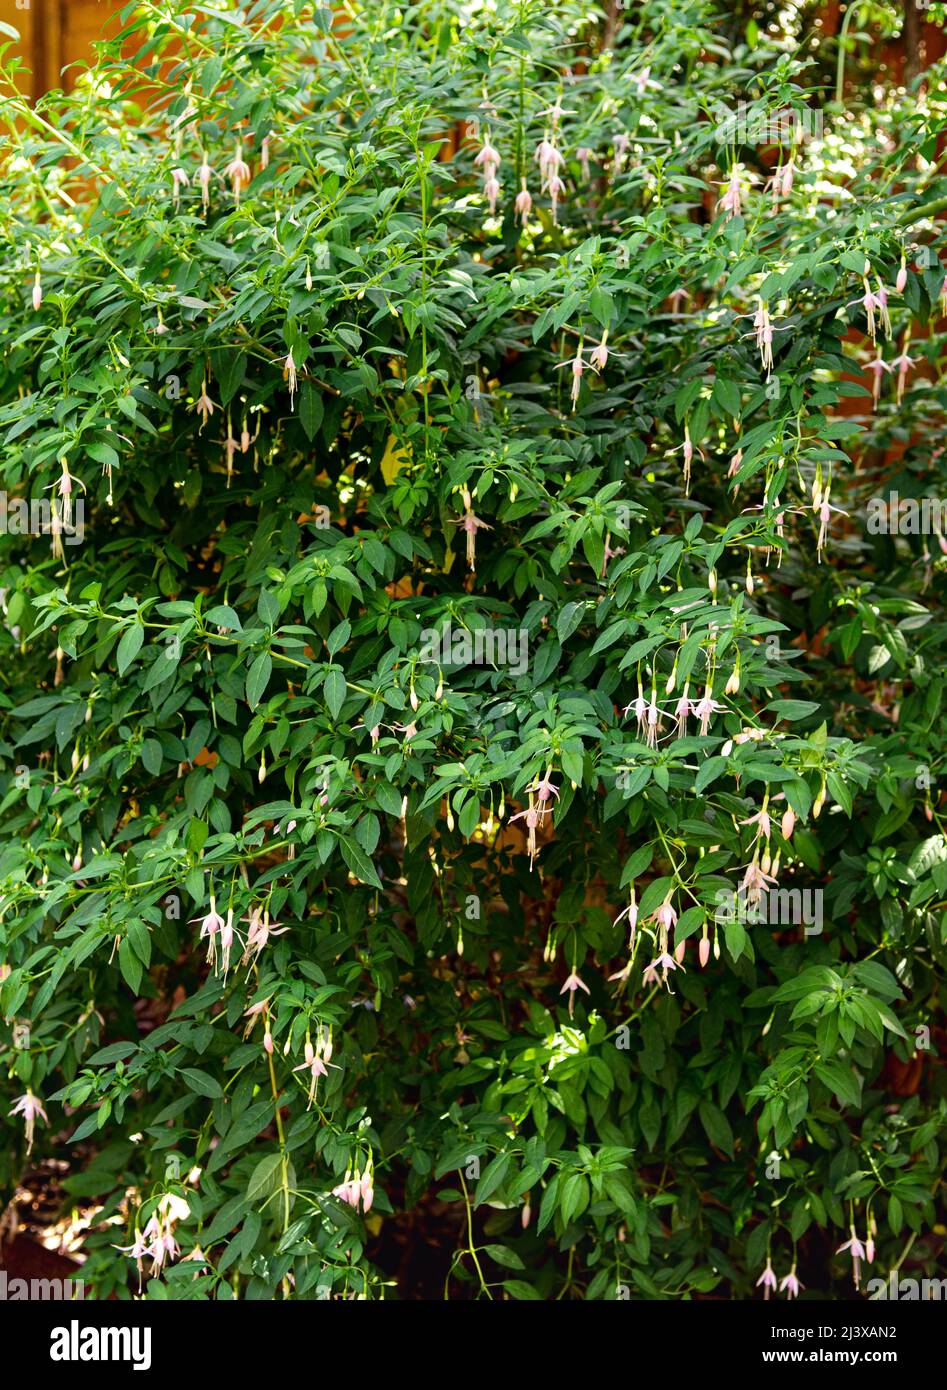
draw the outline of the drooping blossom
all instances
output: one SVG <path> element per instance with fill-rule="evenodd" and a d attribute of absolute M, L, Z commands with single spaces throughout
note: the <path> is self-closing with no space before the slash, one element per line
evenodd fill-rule
<path fill-rule="evenodd" d="M 853 1277 L 856 1290 L 860 1287 L 860 1271 L 861 1261 L 866 1258 L 866 1252 L 856 1234 L 854 1224 L 850 1228 L 850 1239 L 837 1249 L 836 1254 L 850 1251 L 853 1262 Z"/>
<path fill-rule="evenodd" d="M 821 554 L 826 545 L 829 524 L 831 519 L 831 513 L 835 512 L 841 515 L 849 515 L 842 509 L 831 505 L 829 500 L 830 492 L 830 484 L 821 496 L 818 506 L 813 508 L 819 512 L 820 526 L 817 542 L 817 559 L 821 562 Z"/>
<path fill-rule="evenodd" d="M 683 966 L 679 964 L 666 949 L 654 960 L 646 966 L 641 979 L 644 985 L 667 983 L 670 973 L 678 969 L 684 970 Z"/>
<path fill-rule="evenodd" d="M 48 1117 L 41 1102 L 28 1086 L 26 1093 L 17 1099 L 9 1113 L 10 1116 L 21 1115 L 24 1121 L 27 1153 L 31 1152 L 33 1146 L 36 1118 L 41 1117 L 48 1125 Z"/>
<path fill-rule="evenodd" d="M 241 962 L 242 966 L 251 963 L 258 958 L 268 943 L 270 937 L 284 934 L 290 928 L 281 926 L 276 922 L 270 922 L 268 908 L 261 909 L 260 905 L 254 905 L 247 917 L 248 929 L 245 947 Z"/>
<path fill-rule="evenodd" d="M 741 215 L 743 210 L 742 200 L 745 195 L 745 176 L 742 164 L 736 163 L 732 167 L 724 188 L 724 194 L 718 202 L 718 209 L 726 211 L 728 220 Z"/>
<path fill-rule="evenodd" d="M 796 1274 L 796 1263 L 794 1262 L 789 1273 L 780 1281 L 779 1288 L 779 1292 L 786 1292 L 788 1299 L 798 1297 L 799 1291 L 803 1288 Z"/>
<path fill-rule="evenodd" d="M 186 187 L 190 185 L 190 180 L 186 172 L 182 168 L 176 167 L 171 170 L 172 182 L 172 193 L 173 203 L 176 208 L 179 203 L 181 186 Z"/>
<path fill-rule="evenodd" d="M 530 859 L 530 868 L 532 869 L 533 863 L 538 853 L 536 834 L 536 829 L 540 822 L 540 810 L 534 805 L 532 794 L 530 794 L 528 807 L 522 811 L 515 814 L 509 818 L 509 823 L 512 824 L 519 820 L 524 820 L 528 831 L 528 851 Z"/>
<path fill-rule="evenodd" d="M 290 396 L 290 404 L 292 409 L 298 381 L 297 372 L 297 366 L 294 360 L 292 351 L 290 351 L 285 360 L 283 366 L 283 375 L 288 384 Z"/>
<path fill-rule="evenodd" d="M 892 367 L 884 361 L 879 352 L 878 356 L 874 360 L 867 364 L 867 370 L 873 373 L 872 394 L 873 404 L 877 406 L 880 396 L 881 382 L 883 373 L 891 373 Z"/>
<path fill-rule="evenodd" d="M 777 1280 L 771 1264 L 771 1260 L 768 1258 L 763 1272 L 760 1277 L 755 1283 L 758 1288 L 761 1284 L 764 1289 L 764 1299 L 768 1300 L 770 1296 L 770 1290 L 777 1290 Z"/>
<path fill-rule="evenodd" d="M 863 280 L 864 293 L 858 298 L 849 302 L 848 308 L 856 304 L 861 306 L 865 313 L 867 332 L 873 344 L 875 343 L 877 329 L 875 311 L 882 309 L 882 303 L 871 290 L 866 276 Z"/>
<path fill-rule="evenodd" d="M 570 1018 L 573 1016 L 575 993 L 578 989 L 582 989 L 586 994 L 590 994 L 589 988 L 581 979 L 576 972 L 574 966 L 561 988 L 560 994 L 569 991 L 569 1012 Z"/>
<path fill-rule="evenodd" d="M 518 193 L 514 202 L 514 209 L 515 213 L 521 220 L 523 226 L 525 227 L 532 208 L 532 198 L 528 190 L 525 178 L 522 178 L 521 191 Z"/>
<path fill-rule="evenodd" d="M 710 692 L 711 688 L 708 684 L 702 697 L 694 707 L 693 714 L 700 722 L 700 736 L 706 736 L 711 718 L 714 714 L 723 710 L 724 706 L 712 698 Z"/>
<path fill-rule="evenodd" d="M 214 172 L 208 162 L 206 151 L 202 156 L 202 162 L 198 168 L 196 177 L 201 190 L 201 195 L 203 210 L 206 216 L 209 206 L 210 190 L 210 182 Z"/>
<path fill-rule="evenodd" d="M 212 415 L 216 406 L 207 393 L 207 383 L 205 377 L 202 382 L 201 394 L 194 405 L 193 409 L 202 416 L 202 421 L 200 429 L 202 431 L 208 420 Z"/>
<path fill-rule="evenodd" d="M 217 936 L 223 929 L 225 925 L 224 920 L 217 911 L 214 897 L 212 893 L 210 903 L 210 910 L 201 918 L 190 919 L 194 922 L 200 922 L 201 926 L 199 941 L 207 940 L 208 944 L 206 957 L 207 963 L 216 969 Z"/>
<path fill-rule="evenodd" d="M 587 183 L 590 179 L 590 167 L 589 162 L 592 156 L 593 152 L 589 147 L 581 146 L 575 152 L 575 156 L 579 162 L 583 177 Z"/>
<path fill-rule="evenodd" d="M 453 523 L 461 527 L 465 534 L 466 544 L 466 560 L 471 573 L 475 573 L 476 549 L 476 536 L 479 529 L 489 530 L 493 528 L 482 519 L 478 517 L 468 505 L 467 509 L 463 517 Z"/>
<path fill-rule="evenodd" d="M 581 381 L 584 370 L 584 363 L 582 355 L 582 345 L 581 340 L 571 364 L 572 382 L 570 393 L 573 413 L 575 412 L 581 388 Z"/>
<path fill-rule="evenodd" d="M 596 370 L 601 371 L 606 367 L 608 360 L 608 351 L 607 347 L 608 331 L 606 328 L 599 344 L 592 349 L 589 355 L 590 365 Z"/>
<path fill-rule="evenodd" d="M 249 167 L 243 159 L 242 148 L 242 142 L 237 139 L 234 159 L 227 165 L 224 172 L 231 181 L 235 202 L 239 205 L 241 190 L 249 184 L 251 177 L 251 172 Z"/>
<path fill-rule="evenodd" d="M 630 136 L 625 132 L 620 132 L 613 137 L 614 160 L 613 179 L 620 173 L 624 162 L 624 158 L 630 142 Z"/>
<path fill-rule="evenodd" d="M 908 338 L 906 337 L 901 354 L 891 361 L 891 369 L 897 369 L 897 379 L 896 388 L 898 405 L 902 401 L 906 385 L 907 374 L 919 359 L 913 359 L 907 354 Z"/>
<path fill-rule="evenodd" d="M 320 1026 L 317 1033 L 315 1048 L 308 1037 L 304 1047 L 304 1061 L 292 1070 L 294 1071 L 309 1070 L 310 1076 L 307 1110 L 314 1103 L 319 1076 L 328 1076 L 328 1068 L 341 1069 L 331 1062 L 333 1047 L 330 1029 L 324 1029 Z"/>

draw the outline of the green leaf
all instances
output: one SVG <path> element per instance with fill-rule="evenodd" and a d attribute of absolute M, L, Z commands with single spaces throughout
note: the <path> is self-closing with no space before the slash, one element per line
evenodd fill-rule
<path fill-rule="evenodd" d="M 299 393 L 298 415 L 304 431 L 311 442 L 314 438 L 322 423 L 324 412 L 322 396 L 318 389 L 309 380 L 302 382 Z"/>
<path fill-rule="evenodd" d="M 256 708 L 260 701 L 268 683 L 272 672 L 272 659 L 268 652 L 261 652 L 256 658 L 250 667 L 246 678 L 246 699 L 251 710 Z"/>

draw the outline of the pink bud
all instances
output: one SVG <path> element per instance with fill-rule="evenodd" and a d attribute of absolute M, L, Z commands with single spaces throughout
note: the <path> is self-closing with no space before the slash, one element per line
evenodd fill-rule
<path fill-rule="evenodd" d="M 710 940 L 708 936 L 703 936 L 699 944 L 698 955 L 701 968 L 706 967 L 710 954 Z"/>
<path fill-rule="evenodd" d="M 791 838 L 796 820 L 795 813 L 791 807 L 787 807 L 783 815 L 781 822 L 781 832 L 783 836 L 787 840 Z"/>
<path fill-rule="evenodd" d="M 674 954 L 676 960 L 680 965 L 683 961 L 685 956 L 686 940 L 682 940 L 676 945 Z"/>
<path fill-rule="evenodd" d="M 264 1035 L 263 1044 L 266 1053 L 272 1056 L 274 1048 L 273 1039 L 271 1034 L 269 1031 Z"/>
<path fill-rule="evenodd" d="M 897 274 L 895 288 L 898 293 L 902 293 L 906 285 L 907 279 L 907 273 L 906 266 L 902 264 Z"/>

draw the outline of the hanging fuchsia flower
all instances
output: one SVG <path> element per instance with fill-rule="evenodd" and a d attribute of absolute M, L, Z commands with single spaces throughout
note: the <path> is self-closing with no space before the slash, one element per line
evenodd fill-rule
<path fill-rule="evenodd" d="M 650 80 L 651 67 L 649 65 L 637 72 L 629 74 L 630 79 L 636 90 L 636 94 L 640 97 L 645 95 L 649 87 L 657 89 L 658 85 Z"/>
<path fill-rule="evenodd" d="M 242 189 L 250 184 L 251 172 L 249 167 L 243 159 L 242 150 L 242 142 L 238 139 L 236 143 L 235 157 L 225 168 L 225 174 L 231 181 L 235 201 L 239 204 L 240 196 Z"/>
<path fill-rule="evenodd" d="M 770 378 L 773 367 L 773 354 L 772 350 L 773 336 L 773 328 L 766 303 L 760 300 L 758 309 L 754 317 L 754 325 L 757 347 L 761 357 L 761 363 Z"/>
<path fill-rule="evenodd" d="M 700 736 L 706 736 L 712 716 L 726 707 L 713 699 L 710 693 L 711 687 L 707 685 L 704 694 L 693 710 L 694 715 L 700 722 Z"/>
<path fill-rule="evenodd" d="M 297 366 L 294 360 L 293 354 L 290 350 L 285 360 L 283 367 L 283 375 L 288 384 L 291 409 L 293 408 L 294 396 L 297 390 L 298 377 L 297 376 Z"/>
<path fill-rule="evenodd" d="M 625 132 L 620 132 L 613 137 L 614 160 L 613 179 L 621 170 L 624 162 L 624 158 L 630 142 L 630 136 Z"/>
<path fill-rule="evenodd" d="M 202 382 L 202 387 L 201 394 L 194 406 L 194 410 L 201 415 L 202 419 L 200 430 L 202 431 L 207 421 L 212 415 L 216 406 L 207 393 L 207 388 L 206 377 Z"/>
<path fill-rule="evenodd" d="M 186 172 L 180 168 L 172 168 L 171 173 L 173 186 L 172 191 L 173 202 L 175 207 L 179 205 L 180 192 L 181 186 L 185 187 L 189 186 L 190 181 Z"/>
<path fill-rule="evenodd" d="M 261 143 L 260 156 L 260 165 L 262 171 L 268 168 L 270 157 L 270 141 L 271 137 L 268 133 L 263 139 Z"/>
<path fill-rule="evenodd" d="M 498 168 L 501 162 L 501 157 L 498 151 L 489 143 L 489 139 L 486 139 L 481 149 L 475 157 L 474 162 L 475 166 L 483 169 L 486 177 L 490 177 Z"/>
<path fill-rule="evenodd" d="M 575 153 L 576 158 L 579 162 L 583 177 L 587 183 L 590 179 L 590 167 L 589 162 L 592 156 L 593 152 L 590 148 L 582 146 L 578 148 Z"/>
<path fill-rule="evenodd" d="M 900 266 L 896 276 L 895 287 L 897 293 L 903 293 L 907 283 L 907 272 L 905 255 L 902 253 Z"/>
<path fill-rule="evenodd" d="M 241 964 L 249 964 L 258 958 L 268 943 L 270 937 L 284 934 L 290 929 L 275 922 L 270 922 L 268 909 L 262 909 L 258 906 L 254 906 L 246 919 L 248 923 L 248 930 L 245 948 Z"/>
<path fill-rule="evenodd" d="M 778 882 L 776 877 L 762 871 L 758 859 L 754 858 L 752 862 L 746 866 L 745 874 L 739 885 L 739 891 L 746 895 L 747 901 L 752 904 L 756 904 L 768 884 L 774 884 Z"/>
<path fill-rule="evenodd" d="M 761 1284 L 764 1289 L 764 1299 L 768 1300 L 770 1295 L 770 1290 L 776 1290 L 777 1286 L 777 1280 L 771 1264 L 771 1260 L 768 1258 L 763 1272 L 760 1277 L 755 1283 L 758 1288 Z"/>
<path fill-rule="evenodd" d="M 608 351 L 607 346 L 608 330 L 606 329 L 603 334 L 601 342 L 593 348 L 590 353 L 589 360 L 593 368 L 600 371 L 606 367 L 608 360 Z"/>
<path fill-rule="evenodd" d="M 900 355 L 891 361 L 891 369 L 897 369 L 897 381 L 896 388 L 898 405 L 902 401 L 906 385 L 907 374 L 919 359 L 913 359 L 908 355 L 906 350 L 908 341 L 906 337 L 904 347 Z"/>
<path fill-rule="evenodd" d="M 876 339 L 876 327 L 875 310 L 882 307 L 881 302 L 871 290 L 866 276 L 863 280 L 864 291 L 863 295 L 849 303 L 848 308 L 856 304 L 861 306 L 865 312 L 867 332 L 873 344 Z"/>
<path fill-rule="evenodd" d="M 695 712 L 688 697 L 688 684 L 686 684 L 675 708 L 675 714 L 678 738 L 686 736 L 686 726 L 689 715 Z"/>
<path fill-rule="evenodd" d="M 557 225 L 558 215 L 558 203 L 560 199 L 566 191 L 566 187 L 561 178 L 557 175 L 553 175 L 548 182 L 547 187 L 551 201 L 551 210 L 553 223 Z"/>
<path fill-rule="evenodd" d="M 818 505 L 813 508 L 819 512 L 820 526 L 817 542 L 817 559 L 821 562 L 821 554 L 826 545 L 828 530 L 832 512 L 842 515 L 849 515 L 842 509 L 831 505 L 829 501 L 830 487 L 827 487 Z"/>
<path fill-rule="evenodd" d="M 873 373 L 872 397 L 874 405 L 877 406 L 880 396 L 881 382 L 883 373 L 891 373 L 892 367 L 883 360 L 879 352 L 876 359 L 867 364 L 867 370 Z"/>
<path fill-rule="evenodd" d="M 497 202 L 501 193 L 501 186 L 496 177 L 491 175 L 485 182 L 484 187 L 484 195 L 488 202 L 491 215 L 495 214 Z"/>
<path fill-rule="evenodd" d="M 856 1234 L 854 1224 L 850 1228 L 850 1239 L 838 1248 L 835 1253 L 839 1254 L 849 1250 L 853 1261 L 853 1277 L 856 1290 L 860 1287 L 860 1263 L 866 1256 L 866 1252 Z"/>
<path fill-rule="evenodd" d="M 885 334 L 890 337 L 892 332 L 890 316 L 888 306 L 888 292 L 877 275 L 876 277 L 877 291 L 875 297 L 879 312 L 880 321 Z"/>
<path fill-rule="evenodd" d="M 48 1117 L 42 1104 L 28 1087 L 26 1093 L 17 1099 L 9 1113 L 10 1116 L 21 1115 L 24 1119 L 27 1153 L 31 1152 L 33 1146 L 36 1118 L 41 1117 L 48 1125 Z"/>
<path fill-rule="evenodd" d="M 522 818 L 525 822 L 528 832 L 528 840 L 527 844 L 531 870 L 538 851 L 536 829 L 540 822 L 541 811 L 533 804 L 532 794 L 531 793 L 528 808 L 508 818 L 511 825 Z"/>
<path fill-rule="evenodd" d="M 224 920 L 217 912 L 214 897 L 212 893 L 209 912 L 202 918 L 191 919 L 192 922 L 200 922 L 201 926 L 199 941 L 208 940 L 206 959 L 208 964 L 216 968 L 217 935 L 225 926 Z"/>
<path fill-rule="evenodd" d="M 541 180 L 541 190 L 546 192 L 552 179 L 556 177 L 564 161 L 562 154 L 546 135 L 538 145 L 534 153 L 534 161 L 538 164 Z"/>
<path fill-rule="evenodd" d="M 559 798 L 559 790 L 551 780 L 551 766 L 542 779 L 536 782 L 530 789 L 535 795 L 540 805 L 540 818 L 544 817 L 550 807 L 546 806 L 551 797 Z"/>
<path fill-rule="evenodd" d="M 475 573 L 476 547 L 476 536 L 479 529 L 491 530 L 493 528 L 480 518 L 468 507 L 464 517 L 453 523 L 460 526 L 465 533 L 466 541 L 466 556 L 468 567 L 471 573 Z"/>
<path fill-rule="evenodd" d="M 572 409 L 574 414 L 576 408 L 580 392 L 582 378 L 584 370 L 584 362 L 582 356 L 582 347 L 581 342 L 571 363 L 572 380 L 571 393 Z"/>
<path fill-rule="evenodd" d="M 573 968 L 562 987 L 559 994 L 569 991 L 569 1011 L 570 1019 L 573 1015 L 575 993 L 578 989 L 582 989 L 586 994 L 590 994 L 589 987 L 580 979 L 574 967 Z"/>
<path fill-rule="evenodd" d="M 670 973 L 676 970 L 680 969 L 686 973 L 683 966 L 678 964 L 674 957 L 666 951 L 662 951 L 657 958 L 645 967 L 642 978 L 642 983 L 646 985 L 653 984 L 667 984 Z"/>
<path fill-rule="evenodd" d="M 213 176 L 213 171 L 207 160 L 206 150 L 202 157 L 202 162 L 197 171 L 196 177 L 201 190 L 201 194 L 203 210 L 206 216 L 209 206 L 209 195 L 210 182 Z"/>
<path fill-rule="evenodd" d="M 528 190 L 525 179 L 523 177 L 521 191 L 517 195 L 514 204 L 514 209 L 515 213 L 521 220 L 523 226 L 525 227 L 532 208 L 532 198 Z"/>
<path fill-rule="evenodd" d="M 757 831 L 756 838 L 769 839 L 771 834 L 771 823 L 769 814 L 766 810 L 762 810 L 740 822 L 744 825 L 757 825 Z"/>
<path fill-rule="evenodd" d="M 796 1298 L 803 1287 L 796 1275 L 796 1263 L 794 1262 L 789 1273 L 780 1281 L 779 1288 L 779 1292 L 786 1292 L 788 1299 Z"/>
<path fill-rule="evenodd" d="M 733 165 L 726 184 L 722 185 L 725 191 L 718 203 L 718 210 L 722 209 L 727 212 L 727 221 L 742 214 L 742 201 L 744 194 L 744 175 L 743 166 L 738 163 Z"/>

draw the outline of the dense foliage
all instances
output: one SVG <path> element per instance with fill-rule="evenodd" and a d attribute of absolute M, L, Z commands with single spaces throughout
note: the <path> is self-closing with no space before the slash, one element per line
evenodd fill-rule
<path fill-rule="evenodd" d="M 877 500 L 935 495 L 943 478 L 939 229 L 947 182 L 937 163 L 946 111 L 939 69 L 916 92 L 809 89 L 809 36 L 739 31 L 712 0 L 673 0 L 604 12 L 573 0 L 379 4 L 335 14 L 299 0 L 130 3 L 94 69 L 32 108 L 12 94 L 18 43 L 4 36 L 0 412 L 3 447 L 0 1001 L 6 1197 L 29 1162 L 68 1156 L 67 1198 L 91 1212 L 83 1279 L 98 1296 L 155 1298 L 398 1297 L 380 1252 L 387 1228 L 425 1216 L 454 1246 L 438 1277 L 448 1298 L 752 1297 L 782 1286 L 838 1298 L 895 1267 L 937 1275 L 944 1232 L 936 1205 L 946 1093 L 936 1027 L 945 992 L 947 853 L 942 801 L 946 543 L 934 523 L 888 535 Z M 29 536 L 19 499 L 54 508 L 53 533 Z"/>

